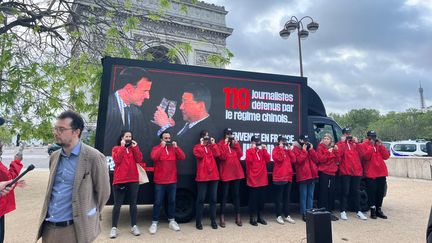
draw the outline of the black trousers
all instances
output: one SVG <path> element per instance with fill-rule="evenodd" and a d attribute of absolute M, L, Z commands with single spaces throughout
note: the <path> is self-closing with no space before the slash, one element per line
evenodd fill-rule
<path fill-rule="evenodd" d="M 220 214 L 224 214 L 225 213 L 225 209 L 228 198 L 229 191 L 231 190 L 231 196 L 234 207 L 235 212 L 236 214 L 240 213 L 240 199 L 239 194 L 240 180 L 231 180 L 233 181 L 221 182 L 222 190 L 222 199 L 220 207 Z"/>
<path fill-rule="evenodd" d="M 5 225 L 4 216 L 3 216 L 1 217 L 0 218 L 0 243 L 3 243 L 4 241 Z"/>
<path fill-rule="evenodd" d="M 359 195 L 361 177 L 359 176 L 352 176 L 342 175 L 341 178 L 342 187 L 341 204 L 341 211 L 347 211 L 348 203 L 350 196 L 351 195 L 353 199 L 355 213 L 356 212 L 360 211 L 360 193 Z"/>
<path fill-rule="evenodd" d="M 335 176 L 331 175 L 329 175 L 320 171 L 319 170 L 318 176 L 319 174 L 319 184 L 318 207 L 320 208 L 324 208 L 329 211 L 331 211 L 334 209 L 335 187 Z"/>
<path fill-rule="evenodd" d="M 289 205 L 290 201 L 291 185 L 291 181 L 287 183 L 282 185 L 278 185 L 276 184 L 274 185 L 276 193 L 275 202 L 276 216 L 282 216 L 286 217 L 289 216 Z"/>
<path fill-rule="evenodd" d="M 137 219 L 137 199 L 139 187 L 139 182 L 134 182 L 130 183 L 119 184 L 113 185 L 114 201 L 114 205 L 112 215 L 112 227 L 117 227 L 119 217 L 120 213 L 120 209 L 123 203 L 124 199 L 127 193 L 129 200 L 129 209 L 131 221 L 131 226 L 136 225 Z"/>
<path fill-rule="evenodd" d="M 381 208 L 382 206 L 384 195 L 386 183 L 386 177 L 378 177 L 375 179 L 366 178 L 367 191 L 369 203 L 370 206 L 376 206 L 377 208 Z"/>
<path fill-rule="evenodd" d="M 250 217 L 254 217 L 258 216 L 258 218 L 261 217 L 261 211 L 263 210 L 264 206 L 264 191 L 265 187 L 249 187 L 249 211 Z"/>
<path fill-rule="evenodd" d="M 196 212 L 196 222 L 197 224 L 201 224 L 202 220 L 204 203 L 206 198 L 207 190 L 209 193 L 210 215 L 211 222 L 212 221 L 213 223 L 216 219 L 216 209 L 217 193 L 218 181 L 208 181 L 204 182 L 197 182 L 197 191 Z"/>

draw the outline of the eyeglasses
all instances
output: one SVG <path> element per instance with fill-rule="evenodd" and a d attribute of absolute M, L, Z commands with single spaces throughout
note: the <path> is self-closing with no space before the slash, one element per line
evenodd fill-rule
<path fill-rule="evenodd" d="M 62 132 L 69 130 L 73 130 L 73 128 L 69 128 L 59 127 L 55 127 L 54 126 L 53 131 L 60 133 L 64 133 Z"/>

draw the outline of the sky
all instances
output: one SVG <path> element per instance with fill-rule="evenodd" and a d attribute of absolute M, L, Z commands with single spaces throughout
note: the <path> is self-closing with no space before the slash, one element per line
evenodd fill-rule
<path fill-rule="evenodd" d="M 432 0 L 364 0 L 360 1 L 354 0 L 303 0 L 299 1 L 277 0 L 205 0 L 205 2 L 225 7 L 228 12 L 226 19 L 227 26 L 235 30 L 227 40 L 227 47 L 235 56 L 227 68 L 240 70 L 300 76 L 297 36 L 292 34 L 288 39 L 282 39 L 278 33 L 292 16 L 298 17 L 309 16 L 319 23 L 319 29 L 301 42 L 304 76 L 308 78 L 308 84 L 321 96 L 328 113 L 345 113 L 353 109 L 369 108 L 378 110 L 383 114 L 391 111 L 402 112 L 412 108 L 420 109 L 419 83 L 423 87 L 426 106 L 432 106 Z M 304 24 L 310 23 L 306 18 Z"/>

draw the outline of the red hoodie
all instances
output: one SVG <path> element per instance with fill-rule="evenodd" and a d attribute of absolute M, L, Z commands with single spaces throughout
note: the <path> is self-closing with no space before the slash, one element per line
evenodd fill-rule
<path fill-rule="evenodd" d="M 301 148 L 298 147 L 301 145 L 295 145 L 293 151 L 296 157 L 295 165 L 296 175 L 296 181 L 299 182 L 318 178 L 318 172 L 316 163 L 317 159 L 317 157 L 316 153 L 314 149 L 310 149 L 309 151 L 306 151 Z"/>
<path fill-rule="evenodd" d="M 131 146 L 127 148 L 124 146 L 115 146 L 112 150 L 112 156 L 115 164 L 114 173 L 113 185 L 134 182 L 138 182 L 139 180 L 137 167 L 137 163 L 144 167 L 146 166 L 142 161 L 142 154 L 138 146 Z"/>
<path fill-rule="evenodd" d="M 156 145 L 158 146 L 154 146 L 151 152 L 151 157 L 154 162 L 153 167 L 154 165 L 154 184 L 171 184 L 177 182 L 177 160 L 185 160 L 186 157 L 184 152 L 180 147 L 168 146 L 163 147 L 160 145 Z"/>
<path fill-rule="evenodd" d="M 245 178 L 243 168 L 240 162 L 240 158 L 241 158 L 243 154 L 239 143 L 235 143 L 231 148 L 229 144 L 225 144 L 225 140 L 221 140 L 218 144 L 220 149 L 219 164 L 219 169 L 221 181 L 230 181 Z"/>
<path fill-rule="evenodd" d="M 388 172 L 387 167 L 384 160 L 386 160 L 391 156 L 383 144 L 376 145 L 368 141 L 370 140 L 366 140 L 361 144 L 363 153 L 364 172 L 366 177 L 369 178 L 374 179 L 378 177 L 383 177 L 388 176 Z"/>
<path fill-rule="evenodd" d="M 318 171 L 325 173 L 325 174 L 335 176 L 338 169 L 337 162 L 337 157 L 334 149 L 331 153 L 326 146 L 322 143 L 321 142 L 318 146 L 317 153 L 317 159 Z"/>
<path fill-rule="evenodd" d="M 220 157 L 220 152 L 217 144 L 213 144 L 205 145 L 198 144 L 194 146 L 193 151 L 194 156 L 197 158 L 197 171 L 195 180 L 199 182 L 211 181 L 215 180 L 219 180 L 219 176 L 218 169 L 216 164 L 215 157 Z"/>
<path fill-rule="evenodd" d="M 273 149 L 272 155 L 273 161 L 274 159 L 273 177 L 273 181 L 276 182 L 292 182 L 293 172 L 292 167 L 292 163 L 296 162 L 295 161 L 295 156 L 292 150 L 288 150 L 277 146 Z"/>
<path fill-rule="evenodd" d="M 360 159 L 361 150 L 360 149 L 360 145 L 352 141 L 347 142 L 339 141 L 336 145 L 338 146 L 338 150 L 335 150 L 337 155 L 340 162 L 339 169 L 340 175 L 357 176 L 363 176 L 363 170 L 362 165 Z"/>
<path fill-rule="evenodd" d="M 268 180 L 267 169 L 266 164 L 270 162 L 270 155 L 266 149 L 262 149 L 258 150 L 257 148 L 251 148 L 246 151 L 246 162 L 247 184 L 250 187 L 260 187 L 268 185 Z"/>
<path fill-rule="evenodd" d="M 15 160 L 10 163 L 9 169 L 4 165 L 0 162 L 0 181 L 5 181 L 16 178 L 19 174 L 23 166 L 23 165 L 20 160 Z M 7 194 L 0 197 L 0 217 L 2 217 L 6 214 L 16 209 L 14 192 L 13 190 L 8 193 Z"/>

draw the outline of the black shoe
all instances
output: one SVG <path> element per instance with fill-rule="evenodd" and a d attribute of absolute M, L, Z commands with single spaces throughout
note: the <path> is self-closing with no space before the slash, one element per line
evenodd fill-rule
<path fill-rule="evenodd" d="M 250 220 L 250 224 L 254 226 L 258 226 L 258 224 L 255 218 L 253 217 L 251 217 Z"/>
<path fill-rule="evenodd" d="M 203 227 L 201 223 L 196 223 L 196 228 L 199 230 L 203 230 Z"/>
<path fill-rule="evenodd" d="M 370 218 L 374 219 L 378 219 L 377 218 L 376 208 L 371 208 L 370 211 Z"/>
<path fill-rule="evenodd" d="M 305 223 L 306 221 L 306 214 L 303 214 L 302 217 L 302 219 Z"/>
<path fill-rule="evenodd" d="M 259 217 L 257 221 L 259 223 L 263 225 L 267 225 L 267 223 L 263 218 Z"/>
<path fill-rule="evenodd" d="M 217 221 L 212 221 L 211 224 L 212 229 L 217 229 L 218 227 L 217 223 L 215 222 Z"/>
<path fill-rule="evenodd" d="M 338 217 L 333 214 L 329 215 L 331 216 L 331 221 L 337 221 L 340 219 Z"/>
<path fill-rule="evenodd" d="M 388 217 L 382 212 L 381 208 L 377 208 L 376 211 L 376 217 L 382 218 L 383 219 L 387 219 Z"/>

